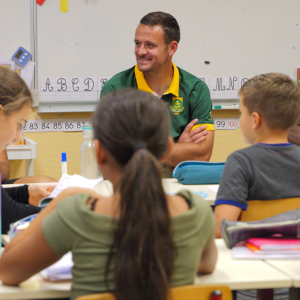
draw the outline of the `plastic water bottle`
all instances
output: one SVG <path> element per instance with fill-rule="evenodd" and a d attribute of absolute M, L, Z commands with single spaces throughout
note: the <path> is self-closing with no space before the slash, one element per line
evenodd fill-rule
<path fill-rule="evenodd" d="M 102 175 L 99 170 L 96 158 L 95 148 L 93 138 L 93 128 L 91 127 L 83 127 L 82 130 L 84 140 L 80 148 L 80 175 L 88 179 L 97 179 L 100 175 L 102 178 Z"/>

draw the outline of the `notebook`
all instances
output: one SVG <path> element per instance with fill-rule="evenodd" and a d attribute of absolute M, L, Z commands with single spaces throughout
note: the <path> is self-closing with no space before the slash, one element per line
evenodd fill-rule
<path fill-rule="evenodd" d="M 103 180 L 103 178 L 93 179 L 88 179 L 79 175 L 76 174 L 72 175 L 64 174 L 61 178 L 58 183 L 49 196 L 42 199 L 39 203 L 39 207 L 45 207 L 52 199 L 56 197 L 65 189 L 71 187 L 75 187 L 88 188 L 92 189 L 99 183 Z"/>
<path fill-rule="evenodd" d="M 296 249 L 300 250 L 300 239 L 296 239 L 278 238 L 251 238 L 246 241 L 246 242 L 260 249 L 261 250 L 289 250 Z"/>

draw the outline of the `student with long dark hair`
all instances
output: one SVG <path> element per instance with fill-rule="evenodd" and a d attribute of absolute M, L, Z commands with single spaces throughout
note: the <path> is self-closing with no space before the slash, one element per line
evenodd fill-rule
<path fill-rule="evenodd" d="M 31 94 L 26 84 L 16 72 L 0 66 L 0 152 L 2 152 L 11 142 L 20 140 L 20 135 L 23 125 L 27 122 L 31 109 L 32 102 L 33 102 Z M 2 233 L 6 234 L 9 229 L 10 224 L 20 219 L 39 212 L 40 208 L 36 206 L 43 197 L 49 196 L 51 191 L 55 187 L 49 187 L 34 185 L 25 185 L 20 187 L 6 188 L 1 188 L 1 217 Z"/>
<path fill-rule="evenodd" d="M 164 103 L 156 97 L 148 93 L 137 90 L 123 90 L 108 95 L 100 101 L 93 118 L 94 131 L 97 160 L 103 174 L 113 184 L 114 194 L 110 197 L 104 197 L 91 190 L 74 188 L 64 191 L 45 208 L 28 228 L 19 234 L 6 248 L 0 259 L 0 280 L 6 284 L 17 284 L 58 260 L 65 253 L 72 251 L 74 263 L 73 269 L 72 300 L 81 295 L 112 291 L 119 300 L 124 299 L 166 300 L 169 287 L 193 283 L 197 271 L 204 273 L 212 272 L 216 262 L 216 249 L 214 243 L 215 223 L 211 209 L 202 198 L 187 191 L 182 191 L 172 196 L 166 195 L 162 187 L 160 162 L 166 158 L 172 146 L 172 140 L 169 136 L 169 126 L 168 113 Z"/>

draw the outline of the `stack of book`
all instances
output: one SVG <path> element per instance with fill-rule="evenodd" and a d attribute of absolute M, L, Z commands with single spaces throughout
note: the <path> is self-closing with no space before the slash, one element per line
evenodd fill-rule
<path fill-rule="evenodd" d="M 251 238 L 233 248 L 233 257 L 236 258 L 272 259 L 276 258 L 285 259 L 289 259 L 293 258 L 300 259 L 300 239 L 293 239 L 278 237 L 273 237 L 271 238 Z"/>

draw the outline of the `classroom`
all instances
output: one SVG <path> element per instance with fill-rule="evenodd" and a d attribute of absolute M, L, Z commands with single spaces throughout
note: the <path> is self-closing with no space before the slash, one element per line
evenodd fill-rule
<path fill-rule="evenodd" d="M 240 1 L 187 1 L 188 11 L 182 11 L 182 2 L 178 1 L 152 2 L 153 10 L 167 11 L 176 16 L 181 28 L 182 38 L 173 62 L 196 76 L 248 76 L 275 71 L 296 76 L 296 62 L 299 55 L 299 27 L 297 19 L 297 1 L 289 1 L 285 3 L 281 1 Z M 133 53 L 133 33 L 141 15 L 147 13 L 148 9 L 138 0 L 131 8 L 120 2 L 104 3 L 100 1 L 82 1 L 70 7 L 68 13 L 60 13 L 59 1 L 49 1 L 37 7 L 37 46 L 38 50 L 36 66 L 37 76 L 35 89 L 39 87 L 41 77 L 74 76 L 90 76 L 109 77 L 134 65 L 135 61 Z M 82 141 L 82 132 L 57 132 L 24 133 L 24 135 L 37 142 L 38 155 L 34 167 L 34 174 L 45 174 L 56 179 L 60 178 L 60 152 L 67 152 L 68 160 L 73 162 L 67 166 L 71 174 L 79 172 L 79 148 Z M 30 37 L 30 0 L 22 1 L 8 1 L 2 0 L 1 5 L 7 9 L 1 9 L 1 22 L 5 23 L 5 18 L 13 13 L 22 24 L 23 32 L 19 32 L 19 22 L 12 23 L 8 29 L 11 33 L 1 29 L 2 51 L 1 55 L 9 57 L 20 45 L 31 50 Z M 224 161 L 234 150 L 246 147 L 239 129 L 235 130 L 216 130 L 214 146 L 211 161 Z M 36 107 L 30 116 L 31 120 L 48 119 L 91 119 L 91 112 L 63 112 L 61 116 L 51 112 L 39 113 Z M 24 176 L 25 161 L 11 161 L 11 178 Z M 236 110 L 212 110 L 213 118 L 238 118 L 240 112 Z M 282 16 L 278 21 L 276 17 L 279 12 Z M 54 140 L 59 141 L 59 146 L 52 142 Z M 50 56 L 53 63 L 47 63 Z M 198 58 L 195 60 L 189 59 L 194 56 Z M 46 156 L 38 154 L 48 152 Z M 208 66 L 204 61 L 211 61 Z"/>
<path fill-rule="evenodd" d="M 144 1 L 119 1 L 83 0 L 79 1 L 57 0 L 0 0 L 0 66 L 2 57 L 11 58 L 21 45 L 31 53 L 34 64 L 31 86 L 34 101 L 27 125 L 22 135 L 36 143 L 36 155 L 32 169 L 34 175 L 46 175 L 58 181 L 61 177 L 61 152 L 67 152 L 68 174 L 80 174 L 80 147 L 83 141 L 82 124 L 90 124 L 94 112 L 99 100 L 102 87 L 112 76 L 135 65 L 136 61 L 134 53 L 134 33 L 141 18 L 149 12 L 160 11 L 169 13 L 175 17 L 180 25 L 181 39 L 173 59 L 174 64 L 201 79 L 209 86 L 212 102 L 212 114 L 215 124 L 214 143 L 210 162 L 225 162 L 234 151 L 248 147 L 241 132 L 239 121 L 240 116 L 238 91 L 243 81 L 259 74 L 275 72 L 288 75 L 293 81 L 297 81 L 297 71 L 300 52 L 300 21 L 299 16 L 300 2 L 296 0 L 233 0 L 165 1 L 153 0 L 149 4 Z M 230 250 L 218 239 L 217 248 L 224 257 L 214 274 L 201 276 L 195 280 L 200 284 L 211 284 L 216 283 L 226 285 L 232 290 L 245 289 L 261 289 L 260 299 L 272 299 L 274 294 L 267 292 L 275 288 L 290 288 L 290 299 L 296 299 L 299 294 L 300 273 L 293 267 L 293 261 L 250 261 L 241 263 L 242 267 L 248 268 L 249 274 L 241 274 L 238 263 L 232 259 Z M 24 177 L 27 169 L 26 159 L 10 159 L 10 178 Z M 74 84 L 74 79 L 93 91 L 75 96 L 71 93 L 64 93 L 64 84 Z M 66 284 L 60 291 L 58 286 L 54 286 L 52 298 L 69 297 L 70 285 Z M 204 186 L 201 193 L 213 204 L 217 193 Z M 13 298 L 7 297 L 0 285 L 0 299 L 22 299 L 23 291 L 15 290 Z M 171 193 L 176 193 L 180 187 L 173 181 L 168 181 L 166 189 Z M 29 291 L 28 297 L 38 298 L 29 285 L 23 288 Z M 238 278 L 231 279 L 230 268 L 235 271 L 242 283 L 238 284 Z M 256 274 L 257 268 L 265 271 L 266 276 Z M 55 88 L 53 94 L 51 88 L 52 84 Z M 46 289 L 53 289 L 48 286 L 42 286 Z"/>

